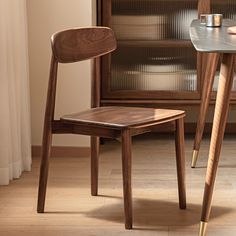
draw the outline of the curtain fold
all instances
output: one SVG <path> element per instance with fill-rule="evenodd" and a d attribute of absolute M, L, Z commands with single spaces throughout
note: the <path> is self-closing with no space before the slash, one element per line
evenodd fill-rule
<path fill-rule="evenodd" d="M 0 127 L 0 185 L 8 185 L 10 180 L 20 177 L 22 171 L 30 171 L 31 167 L 31 148 L 30 125 L 29 86 L 28 63 L 27 21 L 26 12 L 26 4 L 25 0 L 0 0 L 0 83 L 0 115 L 1 113 Z"/>

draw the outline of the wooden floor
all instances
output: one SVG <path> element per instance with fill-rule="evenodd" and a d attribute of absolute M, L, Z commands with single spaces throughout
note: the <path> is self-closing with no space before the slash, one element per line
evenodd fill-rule
<path fill-rule="evenodd" d="M 89 158 L 72 158 L 68 157 L 62 158 L 51 158 L 49 185 L 46 203 L 46 214 L 36 214 L 36 205 L 39 164 L 39 158 L 34 158 L 32 172 L 23 174 L 22 179 L 11 182 L 10 186 L 0 187 L 0 236 L 20 236 L 24 235 L 37 236 L 100 236 L 124 236 L 128 235 L 143 236 L 155 235 L 160 236 L 184 236 L 197 235 L 200 216 L 208 149 L 209 139 L 204 140 L 197 169 L 190 169 L 193 139 L 188 137 L 186 141 L 187 198 L 188 210 L 178 210 L 178 203 L 174 143 L 174 138 L 152 136 L 144 139 L 135 139 L 133 145 L 133 188 L 134 210 L 134 229 L 130 231 L 124 230 L 121 172 L 120 143 L 116 142 L 107 142 L 102 148 L 100 170 L 99 197 L 90 197 L 89 178 Z M 236 136 L 225 138 L 219 170 L 216 183 L 211 220 L 209 226 L 209 236 L 236 236 Z"/>

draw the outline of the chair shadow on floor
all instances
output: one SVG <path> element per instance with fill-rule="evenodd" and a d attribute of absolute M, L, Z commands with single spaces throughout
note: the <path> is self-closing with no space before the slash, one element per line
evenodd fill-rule
<path fill-rule="evenodd" d="M 201 210 L 201 204 L 193 204 L 189 203 L 186 210 L 180 210 L 177 202 L 160 200 L 156 200 L 133 198 L 133 221 L 134 229 L 139 230 L 152 229 L 154 230 L 161 227 L 173 226 L 177 229 L 186 228 L 184 227 L 198 225 L 200 220 Z M 104 195 L 100 195 L 100 197 L 111 198 L 117 198 L 117 203 L 112 204 L 108 203 L 101 207 L 88 212 L 84 213 L 86 217 L 101 219 L 108 221 L 115 222 L 124 223 L 123 198 L 119 197 L 115 197 Z M 226 207 L 217 206 L 213 206 L 211 216 L 211 220 L 222 217 L 227 214 L 228 214 L 234 210 Z"/>

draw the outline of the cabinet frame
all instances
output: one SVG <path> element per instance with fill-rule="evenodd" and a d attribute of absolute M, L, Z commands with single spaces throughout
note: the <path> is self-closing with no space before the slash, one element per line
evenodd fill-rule
<path fill-rule="evenodd" d="M 158 106 L 162 105 L 167 106 L 175 106 L 191 105 L 198 106 L 201 102 L 202 90 L 204 82 L 205 66 L 207 62 L 207 55 L 203 53 L 197 53 L 197 91 L 163 91 L 155 90 L 151 91 L 139 90 L 111 90 L 110 83 L 110 74 L 111 56 L 104 56 L 101 61 L 100 65 L 101 81 L 101 89 L 100 87 L 101 96 L 100 101 L 101 105 L 143 105 Z M 97 0 L 97 24 L 104 26 L 111 27 L 112 5 L 112 0 Z M 198 0 L 198 15 L 203 14 L 207 14 L 211 12 L 211 0 Z M 183 43 L 187 44 L 192 42 L 189 40 L 164 40 L 157 43 L 168 46 L 173 46 Z M 236 92 L 232 92 L 231 100 L 231 104 L 236 104 Z M 211 103 L 213 106 L 216 97 L 216 93 L 212 91 L 212 99 Z M 174 0 L 177 1 L 190 1 L 188 0 Z"/>

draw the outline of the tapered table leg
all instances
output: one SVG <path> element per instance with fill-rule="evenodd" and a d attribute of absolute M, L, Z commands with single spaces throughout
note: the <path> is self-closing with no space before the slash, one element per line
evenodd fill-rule
<path fill-rule="evenodd" d="M 217 95 L 215 111 L 213 125 L 208 162 L 206 178 L 205 184 L 205 188 L 203 201 L 201 221 L 200 227 L 199 236 L 205 236 L 206 232 L 207 222 L 208 222 L 210 213 L 213 191 L 215 180 L 219 159 L 225 129 L 228 113 L 230 98 L 231 91 L 233 82 L 234 68 L 234 54 L 223 54 L 223 56 L 220 73 L 219 83 Z"/>
<path fill-rule="evenodd" d="M 200 108 L 200 112 L 198 121 L 196 131 L 193 149 L 192 164 L 191 163 L 192 168 L 195 168 L 197 162 L 200 145 L 202 138 L 203 135 L 206 118 L 207 113 L 211 96 L 212 89 L 216 71 L 218 62 L 219 60 L 219 54 L 217 53 L 209 53 L 207 58 L 207 62 L 205 70 L 204 78 L 203 83 L 203 88 L 201 104 Z"/>

